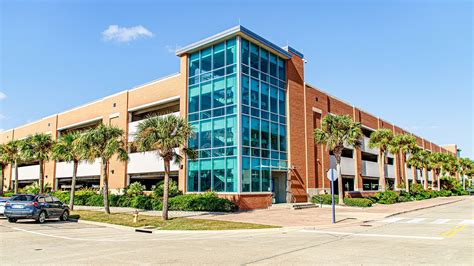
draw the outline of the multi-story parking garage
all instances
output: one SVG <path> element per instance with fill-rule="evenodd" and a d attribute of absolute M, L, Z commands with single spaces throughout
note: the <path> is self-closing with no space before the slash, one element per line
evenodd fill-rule
<path fill-rule="evenodd" d="M 87 129 L 101 123 L 118 126 L 126 132 L 128 141 L 132 142 L 138 124 L 151 115 L 175 115 L 184 117 L 195 127 L 196 135 L 188 144 L 199 152 L 199 159 L 172 166 L 171 177 L 177 181 L 180 189 L 187 194 L 212 191 L 236 201 L 242 209 L 264 208 L 272 204 L 286 201 L 287 179 L 290 179 L 291 202 L 304 202 L 313 194 L 328 190 L 330 184 L 325 172 L 336 163 L 333 156 L 322 146 L 314 143 L 313 130 L 321 126 L 321 119 L 328 114 L 346 114 L 362 124 L 364 136 L 361 147 L 348 147 L 343 151 L 342 172 L 345 191 L 378 191 L 379 177 L 377 151 L 368 147 L 368 138 L 373 131 L 380 128 L 387 128 L 398 134 L 409 132 L 376 116 L 372 115 L 325 92 L 305 82 L 303 54 L 290 47 L 279 47 L 242 26 L 237 26 L 178 50 L 177 55 L 180 60 L 180 72 L 40 120 L 35 122 L 2 132 L 0 138 L 2 143 L 38 132 L 51 134 L 54 140 L 69 131 Z M 112 161 L 109 170 L 110 188 L 118 192 L 132 182 L 139 181 L 149 189 L 163 178 L 164 167 L 161 160 L 152 152 L 140 153 L 130 148 L 129 162 Z M 432 172 L 425 169 L 410 169 L 404 167 L 404 158 L 395 154 L 388 154 L 386 177 L 390 186 L 407 175 L 411 180 L 425 174 L 432 180 Z M 55 189 L 69 189 L 73 165 L 63 162 L 49 161 L 45 168 L 45 181 Z M 100 160 L 93 163 L 82 162 L 78 169 L 78 186 L 83 187 L 100 187 Z M 33 182 L 39 177 L 39 164 L 20 164 L 18 175 L 20 187 Z M 441 147 L 420 137 L 416 137 L 418 146 L 430 151 L 455 153 L 456 146 Z M 11 187 L 14 177 L 10 165 L 1 170 L 7 188 Z"/>

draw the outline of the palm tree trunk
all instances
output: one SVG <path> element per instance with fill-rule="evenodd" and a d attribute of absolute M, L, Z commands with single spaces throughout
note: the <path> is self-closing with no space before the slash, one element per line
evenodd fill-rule
<path fill-rule="evenodd" d="M 75 194 L 76 178 L 77 174 L 78 162 L 74 161 L 73 164 L 73 171 L 71 183 L 70 197 L 70 201 L 69 206 L 70 210 L 72 211 L 74 207 L 74 200 Z"/>
<path fill-rule="evenodd" d="M 395 179 L 394 190 L 398 190 L 398 189 L 400 182 L 401 175 L 400 174 L 400 169 L 398 169 L 398 156 L 394 154 L 393 162 L 394 162 L 395 175 Z"/>
<path fill-rule="evenodd" d="M 428 190 L 428 173 L 426 168 L 423 169 L 424 183 L 424 189 L 427 190 Z"/>
<path fill-rule="evenodd" d="M 379 181 L 382 192 L 385 192 L 386 190 L 385 171 L 385 152 L 381 151 L 379 151 Z"/>
<path fill-rule="evenodd" d="M 14 162 L 15 178 L 14 193 L 17 194 L 18 192 L 18 164 L 16 159 Z"/>
<path fill-rule="evenodd" d="M 169 159 L 164 159 L 164 168 L 165 172 L 164 181 L 163 195 L 162 218 L 164 220 L 168 220 L 168 207 L 169 187 L 169 177 L 170 167 L 170 163 Z"/>
<path fill-rule="evenodd" d="M 413 166 L 411 166 L 412 173 L 413 179 L 413 184 L 417 184 L 417 168 Z"/>
<path fill-rule="evenodd" d="M 442 190 L 441 189 L 441 176 L 442 176 L 444 171 L 442 166 L 441 165 L 440 174 L 438 176 L 438 185 L 437 183 L 438 187 L 438 191 Z"/>
<path fill-rule="evenodd" d="M 2 163 L 0 166 L 1 170 L 0 168 L 1 172 L 0 177 L 0 195 L 3 195 L 4 191 L 3 186 L 4 188 L 4 167 L 5 167 Z"/>
<path fill-rule="evenodd" d="M 43 183 L 44 183 L 43 175 L 44 175 L 43 163 L 40 159 L 39 164 L 39 183 L 38 181 L 39 185 L 39 194 L 43 194 L 44 192 L 44 187 Z"/>
<path fill-rule="evenodd" d="M 109 193 L 108 188 L 108 161 L 104 159 L 102 159 L 102 171 L 103 189 L 103 195 L 104 209 L 107 214 L 110 214 L 110 210 L 108 196 Z"/>

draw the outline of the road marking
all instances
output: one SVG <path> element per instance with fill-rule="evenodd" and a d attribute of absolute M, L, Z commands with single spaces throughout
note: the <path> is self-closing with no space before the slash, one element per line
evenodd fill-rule
<path fill-rule="evenodd" d="M 450 238 L 458 233 L 463 230 L 466 226 L 467 225 L 464 225 L 460 224 L 442 233 L 441 232 L 441 236 L 448 238 Z"/>
<path fill-rule="evenodd" d="M 448 222 L 449 221 L 451 220 L 449 219 L 438 219 L 430 223 L 433 224 L 444 224 Z"/>
<path fill-rule="evenodd" d="M 414 224 L 419 223 L 424 220 L 427 220 L 424 218 L 414 218 L 414 219 L 407 221 L 404 223 Z"/>
<path fill-rule="evenodd" d="M 393 218 L 384 219 L 383 222 L 388 223 L 392 223 L 400 221 L 406 218 L 391 217 Z"/>
<path fill-rule="evenodd" d="M 459 224 L 466 225 L 474 225 L 474 220 L 464 220 L 459 223 Z"/>
<path fill-rule="evenodd" d="M 341 232 L 331 231 L 308 230 L 302 230 L 303 232 L 307 232 L 319 234 L 323 234 L 344 235 L 352 236 L 373 237 L 393 238 L 414 239 L 435 240 L 442 240 L 445 238 L 441 237 L 437 237 L 419 236 L 399 235 L 376 234 L 358 233 Z"/>

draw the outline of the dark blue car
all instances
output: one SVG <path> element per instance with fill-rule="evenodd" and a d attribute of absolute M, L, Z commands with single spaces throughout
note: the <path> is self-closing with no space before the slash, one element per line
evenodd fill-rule
<path fill-rule="evenodd" d="M 35 195 L 29 194 L 18 194 L 10 198 L 5 205 L 4 215 L 7 217 L 8 221 L 13 223 L 20 219 L 34 219 L 39 223 L 43 223 L 50 218 L 58 218 L 63 221 L 67 221 L 69 217 L 69 210 L 68 206 L 64 204 L 57 198 L 46 194 Z"/>

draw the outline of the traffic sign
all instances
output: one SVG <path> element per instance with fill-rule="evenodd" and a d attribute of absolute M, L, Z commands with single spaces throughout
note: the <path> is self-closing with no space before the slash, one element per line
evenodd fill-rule
<path fill-rule="evenodd" d="M 333 168 L 330 168 L 327 173 L 327 178 L 332 181 L 336 181 L 338 177 L 337 170 Z"/>

